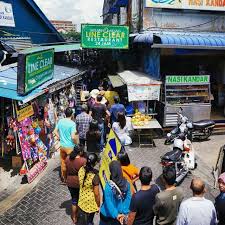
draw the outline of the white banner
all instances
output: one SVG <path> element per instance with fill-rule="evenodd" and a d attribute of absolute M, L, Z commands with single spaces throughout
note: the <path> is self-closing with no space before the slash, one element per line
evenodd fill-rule
<path fill-rule="evenodd" d="M 0 2 L 0 26 L 13 27 L 15 27 L 15 24 L 13 12 L 12 5 L 8 3 Z"/>
<path fill-rule="evenodd" d="M 160 96 L 160 85 L 156 85 L 140 86 L 129 85 L 127 86 L 128 92 L 128 98 L 130 102 L 133 101 L 150 100 L 159 100 Z"/>

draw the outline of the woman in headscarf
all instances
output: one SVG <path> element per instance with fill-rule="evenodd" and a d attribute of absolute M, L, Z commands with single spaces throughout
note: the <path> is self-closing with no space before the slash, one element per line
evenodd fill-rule
<path fill-rule="evenodd" d="M 130 183 L 123 177 L 120 161 L 112 161 L 109 166 L 111 176 L 109 181 L 107 181 L 103 194 L 103 203 L 100 210 L 100 225 L 120 225 L 125 217 L 129 212 L 129 208 L 131 199 Z"/>
<path fill-rule="evenodd" d="M 219 221 L 218 225 L 224 225 L 225 223 L 225 172 L 223 173 L 219 176 L 218 182 L 219 184 L 220 193 L 217 197 L 215 201 L 215 205 L 217 212 L 218 219 Z"/>

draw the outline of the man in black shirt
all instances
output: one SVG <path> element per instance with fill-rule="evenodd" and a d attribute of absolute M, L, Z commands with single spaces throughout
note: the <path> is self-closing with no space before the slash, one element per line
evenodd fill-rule
<path fill-rule="evenodd" d="M 159 194 L 159 189 L 157 185 L 153 184 L 154 185 L 150 185 L 150 183 L 152 179 L 152 172 L 150 167 L 142 167 L 140 171 L 139 178 L 141 182 L 141 190 L 136 193 L 132 196 L 132 199 L 130 205 L 130 212 L 128 218 L 128 225 L 153 225 L 154 214 L 153 207 L 155 203 L 155 197 L 158 192 Z"/>
<path fill-rule="evenodd" d="M 104 146 L 104 120 L 107 114 L 109 118 L 110 117 L 110 113 L 107 109 L 105 104 L 102 104 L 103 97 L 101 95 L 97 95 L 95 104 L 92 107 L 90 112 L 89 113 L 92 117 L 93 119 L 98 121 L 98 126 L 99 130 L 101 133 L 100 150 L 101 151 L 103 150 Z"/>

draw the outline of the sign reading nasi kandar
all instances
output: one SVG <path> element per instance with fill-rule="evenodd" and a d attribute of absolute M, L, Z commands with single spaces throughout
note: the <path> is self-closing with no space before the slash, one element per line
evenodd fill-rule
<path fill-rule="evenodd" d="M 54 50 L 52 49 L 48 49 L 50 50 L 45 50 L 37 52 L 25 54 L 20 54 L 18 60 L 18 83 L 17 92 L 22 95 L 26 94 L 37 87 L 49 80 L 53 78 L 54 70 Z"/>
<path fill-rule="evenodd" d="M 225 0 L 146 0 L 146 7 L 163 8 L 185 9 L 200 10 L 204 10 L 221 11 L 225 11 Z"/>
<path fill-rule="evenodd" d="M 172 76 L 166 76 L 166 83 L 169 84 L 177 84 L 181 83 L 179 84 L 190 83 L 197 83 L 201 84 L 203 83 L 205 84 L 210 82 L 210 76 L 208 75 L 197 75 L 181 76 L 176 76 L 170 75 Z"/>
<path fill-rule="evenodd" d="M 129 27 L 127 26 L 106 25 L 86 24 L 82 24 L 81 29 L 81 45 L 83 48 L 87 48 L 114 49 L 128 49 L 129 47 Z"/>
<path fill-rule="evenodd" d="M 14 18 L 12 6 L 11 4 L 0 1 L 0 26 L 11 27 L 15 27 L 15 23 Z"/>

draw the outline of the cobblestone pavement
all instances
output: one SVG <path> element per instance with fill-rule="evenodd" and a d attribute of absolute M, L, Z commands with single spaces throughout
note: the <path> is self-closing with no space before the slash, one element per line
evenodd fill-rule
<path fill-rule="evenodd" d="M 59 173 L 59 159 L 56 158 L 53 166 L 40 181 L 36 187 L 29 193 L 17 204 L 2 216 L 0 216 L 0 225 L 48 225 L 52 224 L 57 225 L 68 225 L 72 224 L 70 217 L 70 196 L 66 186 L 60 184 Z M 161 155 L 165 153 L 170 147 L 163 145 L 163 139 L 156 139 L 156 148 L 145 148 L 129 147 L 127 150 L 131 158 L 132 163 L 139 167 L 145 166 L 149 166 L 152 168 L 155 181 L 161 173 L 161 167 L 159 163 Z M 208 193 L 206 197 L 212 200 L 217 193 L 217 191 L 212 189 L 213 181 L 211 173 L 211 168 L 199 159 L 198 162 L 198 168 L 184 180 L 181 185 L 184 189 L 185 197 L 190 197 L 191 193 L 189 189 L 191 179 L 193 175 L 200 176 L 205 180 L 208 185 Z M 95 219 L 95 224 L 98 224 L 98 215 Z"/>

